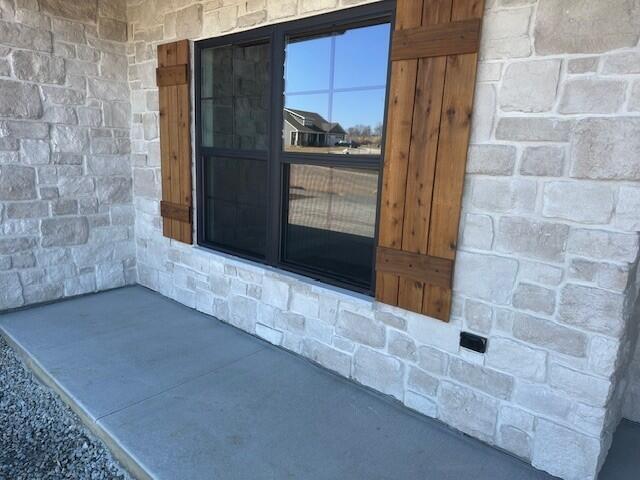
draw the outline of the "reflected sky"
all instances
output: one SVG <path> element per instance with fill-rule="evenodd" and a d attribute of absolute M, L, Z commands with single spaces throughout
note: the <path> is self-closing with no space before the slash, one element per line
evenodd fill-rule
<path fill-rule="evenodd" d="M 387 76 L 390 23 L 350 29 L 344 32 L 323 37 L 291 40 L 286 47 L 285 76 L 285 107 L 318 113 L 331 122 L 339 122 L 344 129 L 358 125 L 368 125 L 374 127 L 382 123 L 384 112 L 384 102 Z"/>

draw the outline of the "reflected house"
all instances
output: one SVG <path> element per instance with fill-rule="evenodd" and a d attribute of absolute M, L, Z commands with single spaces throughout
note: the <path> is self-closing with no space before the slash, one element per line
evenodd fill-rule
<path fill-rule="evenodd" d="M 344 140 L 346 136 L 346 132 L 339 123 L 335 123 L 329 122 L 318 113 L 288 108 L 284 108 L 284 123 L 283 136 L 285 145 L 298 146 L 313 146 L 322 147 L 335 146 L 337 142 Z"/>

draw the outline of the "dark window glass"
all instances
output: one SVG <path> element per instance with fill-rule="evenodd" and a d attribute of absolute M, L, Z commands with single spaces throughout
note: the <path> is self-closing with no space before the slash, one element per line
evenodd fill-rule
<path fill-rule="evenodd" d="M 285 176 L 288 180 L 287 215 L 285 227 L 284 256 L 285 261 L 322 274 L 360 286 L 370 286 L 372 270 L 378 184 L 378 173 L 372 170 L 304 165 L 288 165 L 285 170 Z"/>
<path fill-rule="evenodd" d="M 202 145 L 208 147 L 250 150 L 267 150 L 268 144 L 269 80 L 270 45 L 266 43 L 257 45 L 243 46 L 232 45 L 206 49 L 201 52 L 201 121 Z"/>
<path fill-rule="evenodd" d="M 196 42 L 196 101 L 198 173 L 198 242 L 205 246 L 255 260 L 347 288 L 368 293 L 373 291 L 376 221 L 386 98 L 393 5 L 390 1 L 373 4 L 311 18 L 266 26 L 253 30 Z"/>
<path fill-rule="evenodd" d="M 266 229 L 266 210 L 267 196 L 266 191 L 267 163 L 261 160 L 215 157 L 207 157 L 204 163 L 205 185 L 205 240 L 225 248 L 246 253 L 253 256 L 263 257 L 265 253 Z"/>
<path fill-rule="evenodd" d="M 283 149 L 290 152 L 380 155 L 386 90 L 390 23 L 382 24 L 336 31 L 324 36 L 308 38 L 294 38 L 287 41 L 285 55 L 285 95 L 283 135 Z"/>

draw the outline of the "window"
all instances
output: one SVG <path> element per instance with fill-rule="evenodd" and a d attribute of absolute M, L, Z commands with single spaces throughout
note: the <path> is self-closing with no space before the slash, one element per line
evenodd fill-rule
<path fill-rule="evenodd" d="M 376 224 L 379 197 L 393 2 L 384 2 L 203 41 L 196 43 L 196 108 L 198 203 L 198 241 L 201 245 L 255 260 L 369 294 L 373 291 Z"/>

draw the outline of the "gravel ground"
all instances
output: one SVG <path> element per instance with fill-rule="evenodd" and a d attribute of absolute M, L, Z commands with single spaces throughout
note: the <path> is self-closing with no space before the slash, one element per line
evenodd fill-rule
<path fill-rule="evenodd" d="M 107 479 L 132 480 L 115 461 L 105 446 L 84 427 L 76 415 L 51 391 L 40 383 L 16 356 L 0 335 L 0 480 L 79 479 Z"/>

